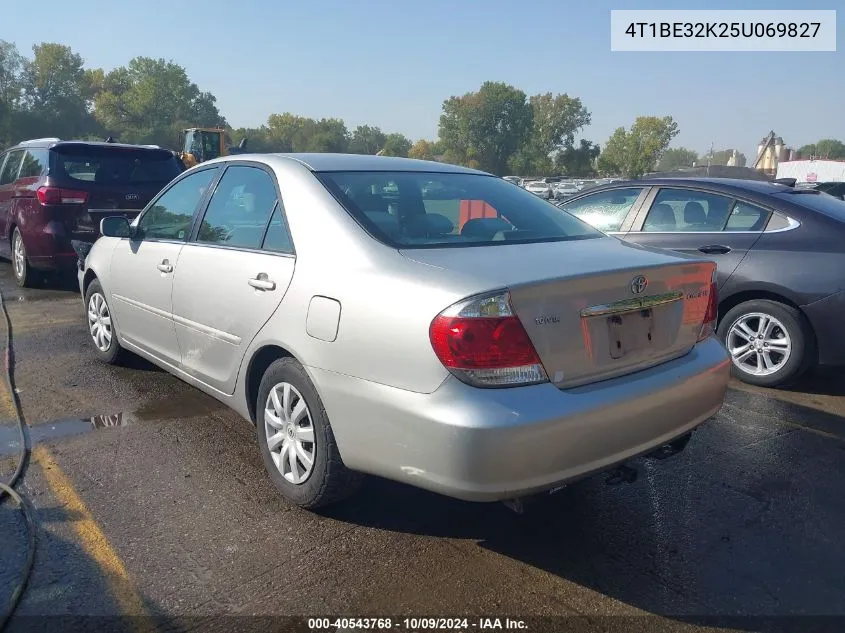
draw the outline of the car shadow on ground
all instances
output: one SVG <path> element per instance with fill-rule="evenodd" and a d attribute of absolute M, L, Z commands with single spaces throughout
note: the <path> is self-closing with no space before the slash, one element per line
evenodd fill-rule
<path fill-rule="evenodd" d="M 601 476 L 580 482 L 530 506 L 521 517 L 501 505 L 465 503 L 379 479 L 368 480 L 365 491 L 325 514 L 350 523 L 427 536 L 477 541 L 478 546 L 519 561 L 646 612 L 676 619 L 720 625 L 705 618 L 715 616 L 742 616 L 724 625 L 747 630 L 767 630 L 761 617 L 816 614 L 845 615 L 845 547 L 839 533 L 845 502 L 845 441 L 827 436 L 826 427 L 844 428 L 845 418 L 792 404 L 779 403 L 775 415 L 807 420 L 807 431 L 779 426 L 777 416 L 754 409 L 724 415 L 704 426 L 685 453 L 662 462 L 638 461 L 639 480 L 631 485 L 607 486 Z M 748 436 L 748 425 L 757 425 L 761 439 L 737 447 L 738 438 Z"/>
<path fill-rule="evenodd" d="M 784 388 L 783 390 L 800 393 L 807 393 L 819 395 L 840 396 L 845 396 L 845 370 L 837 368 L 838 369 L 819 369 L 809 372 L 803 376 L 794 384 Z"/>

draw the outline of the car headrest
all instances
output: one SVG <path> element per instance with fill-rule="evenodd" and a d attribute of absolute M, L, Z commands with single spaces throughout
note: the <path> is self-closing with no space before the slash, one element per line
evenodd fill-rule
<path fill-rule="evenodd" d="M 510 223 L 501 218 L 474 218 L 465 222 L 461 230 L 461 236 L 486 241 L 491 241 L 496 234 L 502 231 L 507 231 L 511 229 Z"/>
<path fill-rule="evenodd" d="M 707 220 L 707 216 L 704 207 L 699 202 L 691 201 L 685 205 L 684 212 L 684 220 L 685 224 L 697 225 L 700 224 L 706 224 Z"/>
<path fill-rule="evenodd" d="M 446 217 L 440 214 L 434 213 L 426 213 L 410 216 L 405 221 L 405 229 L 408 235 L 412 237 L 438 237 L 446 235 L 452 232 L 454 228 L 453 223 Z"/>
<path fill-rule="evenodd" d="M 668 204 L 660 203 L 653 207 L 648 216 L 647 221 L 647 225 L 652 226 L 656 225 L 676 227 L 676 220 L 674 210 Z"/>

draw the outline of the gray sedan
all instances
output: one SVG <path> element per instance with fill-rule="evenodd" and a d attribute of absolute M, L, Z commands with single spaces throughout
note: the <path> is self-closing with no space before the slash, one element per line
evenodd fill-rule
<path fill-rule="evenodd" d="M 543 491 L 647 453 L 667 454 L 684 447 L 691 431 L 720 409 L 730 374 L 728 353 L 713 336 L 716 301 L 712 261 L 622 243 L 500 178 L 457 166 L 387 157 L 317 154 L 309 155 L 236 155 L 203 163 L 174 179 L 131 223 L 119 216 L 102 220 L 102 234 L 80 265 L 79 276 L 94 354 L 113 364 L 126 352 L 138 354 L 225 403 L 255 425 L 258 443 L 270 476 L 283 495 L 300 506 L 319 507 L 348 495 L 366 472 L 470 501 L 508 500 Z"/>

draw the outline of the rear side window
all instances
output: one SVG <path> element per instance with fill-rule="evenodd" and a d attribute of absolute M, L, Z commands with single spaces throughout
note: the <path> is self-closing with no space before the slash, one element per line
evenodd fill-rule
<path fill-rule="evenodd" d="M 212 196 L 198 233 L 197 242 L 244 248 L 260 249 L 270 215 L 276 204 L 277 198 L 275 186 L 272 178 L 264 169 L 237 165 L 227 168 Z"/>
<path fill-rule="evenodd" d="M 762 208 L 742 201 L 737 201 L 732 210 L 724 230 L 727 231 L 763 231 L 769 214 L 768 210 Z"/>
<path fill-rule="evenodd" d="M 563 204 L 561 208 L 597 228 L 606 232 L 618 231 L 627 215 L 642 191 L 642 188 L 623 188 L 600 192 Z"/>
<path fill-rule="evenodd" d="M 642 228 L 643 232 L 721 232 L 725 226 L 731 209 L 732 198 L 707 192 L 688 189 L 661 188 L 654 200 Z"/>
<path fill-rule="evenodd" d="M 24 153 L 24 150 L 16 150 L 9 153 L 2 171 L 0 174 L 0 185 L 9 184 L 17 179 Z"/>
<path fill-rule="evenodd" d="M 265 238 L 262 246 L 263 250 L 271 251 L 281 253 L 293 253 L 293 246 L 281 207 L 278 204 L 269 224 Z"/>
<path fill-rule="evenodd" d="M 114 148 L 86 145 L 77 146 L 60 146 L 56 150 L 56 176 L 78 181 L 106 185 L 129 185 L 152 184 L 163 186 L 181 173 L 178 161 L 173 154 L 165 150 L 122 148 Z"/>
<path fill-rule="evenodd" d="M 46 173 L 49 156 L 49 151 L 45 149 L 31 149 L 26 151 L 20 171 L 19 178 L 36 177 L 42 176 Z"/>

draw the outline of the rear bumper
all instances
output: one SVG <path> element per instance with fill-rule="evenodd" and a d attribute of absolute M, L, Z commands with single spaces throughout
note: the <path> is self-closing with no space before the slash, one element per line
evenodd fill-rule
<path fill-rule="evenodd" d="M 801 307 L 811 324 L 815 333 L 818 349 L 819 364 L 829 366 L 840 366 L 845 365 L 845 337 L 842 336 L 841 325 L 842 320 L 845 315 L 845 291 L 840 291 L 813 303 Z"/>
<path fill-rule="evenodd" d="M 466 500 L 489 501 L 522 496 L 546 490 L 644 454 L 697 427 L 720 410 L 730 376 L 730 360 L 722 344 L 711 337 L 683 357 L 637 373 L 583 387 L 561 390 L 549 384 L 509 389 L 479 389 L 467 386 L 451 376 L 430 395 L 410 392 L 314 368 L 308 367 L 329 415 L 342 457 L 348 467 Z"/>

